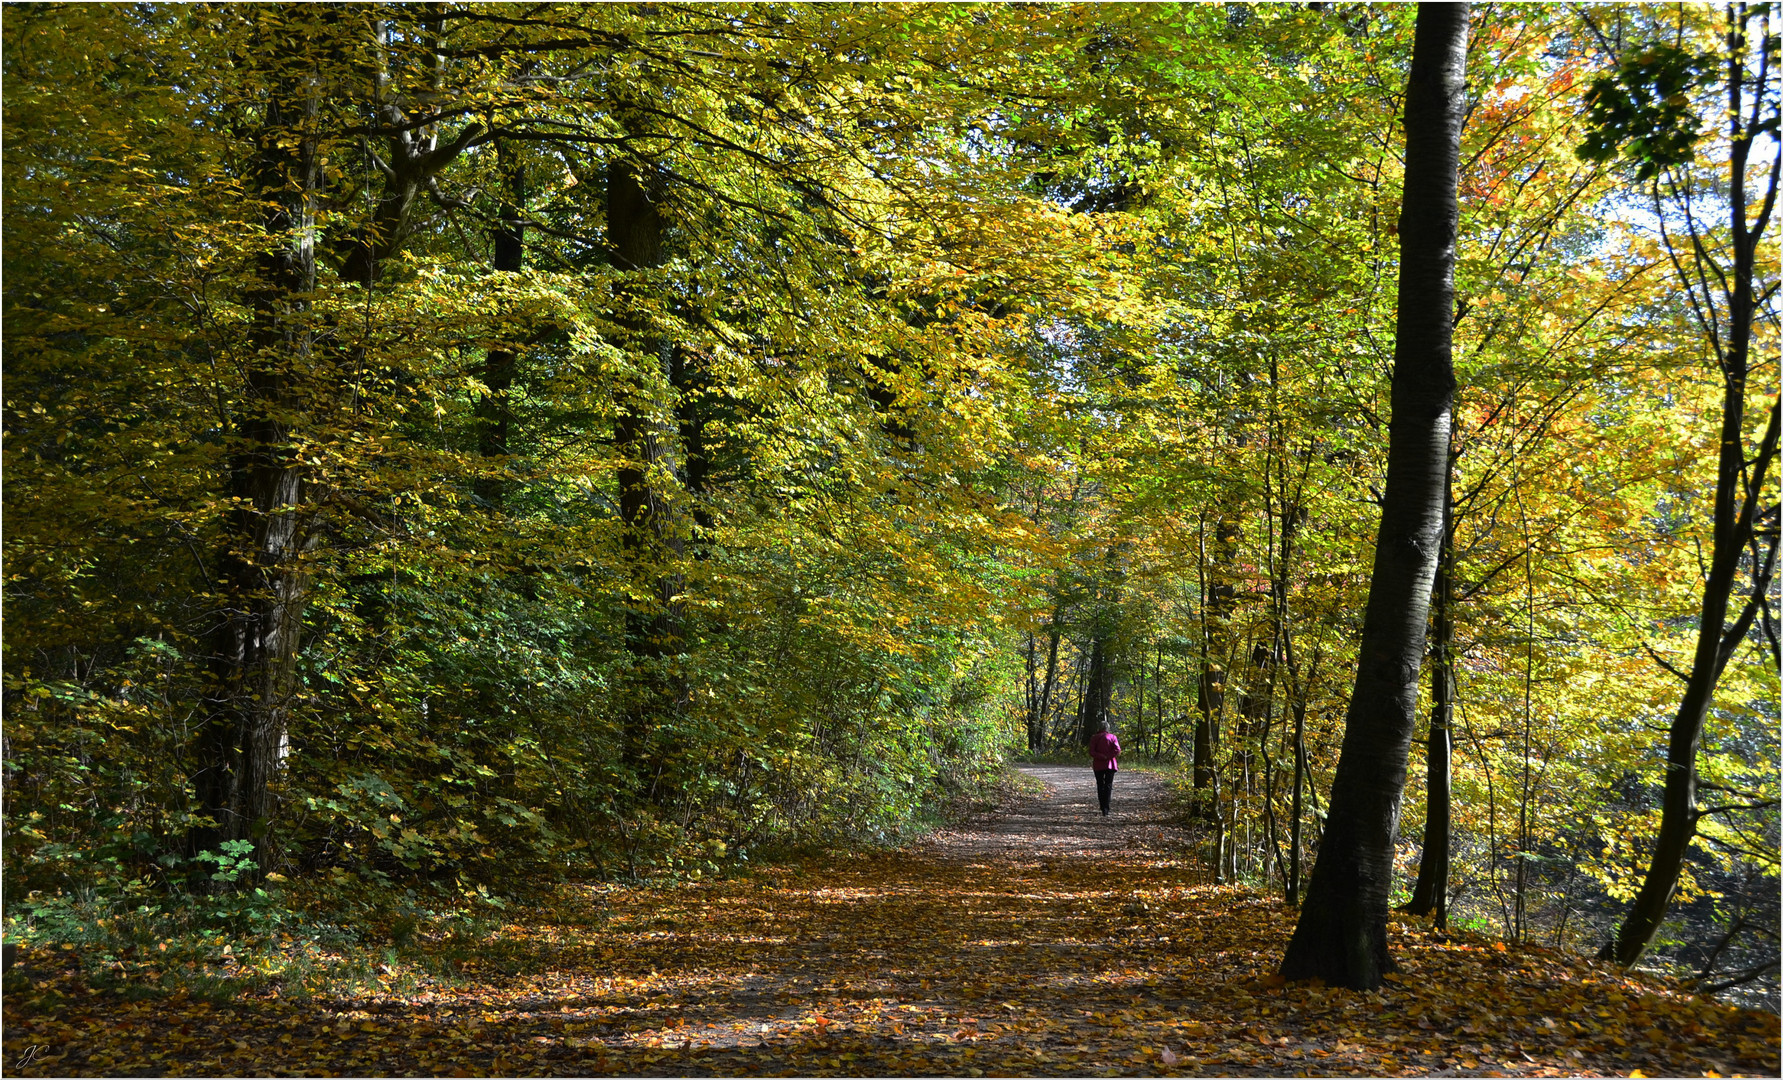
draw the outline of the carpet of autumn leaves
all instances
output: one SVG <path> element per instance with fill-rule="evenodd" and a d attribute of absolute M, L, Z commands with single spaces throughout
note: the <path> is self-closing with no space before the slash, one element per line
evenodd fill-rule
<path fill-rule="evenodd" d="M 454 978 L 392 978 L 388 992 L 281 998 L 276 988 L 219 1004 L 173 993 L 141 997 L 92 987 L 40 960 L 30 987 L 5 995 L 5 1062 L 8 1075 L 778 1075 L 1302 1075 L 1777 1075 L 1780 1066 L 1778 1017 L 1719 1005 L 1572 956 L 1399 922 L 1393 944 L 1405 970 L 1379 994 L 1284 984 L 1271 974 L 1294 915 L 1274 898 L 1209 882 L 1163 814 L 1155 780 L 1125 777 L 1128 807 L 1106 822 L 1092 815 L 1074 772 L 1043 770 L 1054 789 L 994 819 L 907 850 L 762 869 L 745 878 L 653 888 L 565 888 L 555 903 L 516 914 Z"/>

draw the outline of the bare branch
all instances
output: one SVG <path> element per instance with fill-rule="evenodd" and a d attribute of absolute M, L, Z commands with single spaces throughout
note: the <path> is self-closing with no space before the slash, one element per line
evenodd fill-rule
<path fill-rule="evenodd" d="M 1662 657 L 1645 641 L 1642 641 L 1642 647 L 1654 661 L 1671 674 L 1685 683 L 1689 683 L 1689 676 L 1681 672 Z"/>
<path fill-rule="evenodd" d="M 1779 968 L 1779 961 L 1772 960 L 1724 980 L 1709 984 L 1700 984 L 1695 987 L 1697 993 L 1711 994 L 1753 981 Z"/>

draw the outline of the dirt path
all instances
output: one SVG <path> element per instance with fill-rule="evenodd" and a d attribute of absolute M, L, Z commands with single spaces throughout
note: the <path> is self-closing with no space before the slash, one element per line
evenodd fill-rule
<path fill-rule="evenodd" d="M 387 956 L 379 988 L 301 994 L 300 986 L 216 1004 L 153 992 L 95 992 L 75 978 L 45 977 L 25 992 L 8 976 L 4 1033 L 7 1075 L 1381 1075 L 1604 1075 L 1639 1067 L 1649 1075 L 1777 1074 L 1776 1018 L 1736 1012 L 1651 988 L 1569 957 L 1399 928 L 1394 945 L 1405 973 L 1381 995 L 1283 986 L 1271 976 L 1293 916 L 1277 899 L 1209 882 L 1167 816 L 1167 792 L 1158 777 L 1123 771 L 1110 819 L 1095 813 L 1088 769 L 1029 768 L 1047 790 L 906 849 L 765 868 L 732 879 L 647 888 L 575 887 L 473 943 L 435 938 Z"/>
<path fill-rule="evenodd" d="M 1045 786 L 1042 794 L 1022 798 L 953 829 L 939 830 L 912 852 L 949 861 L 997 860 L 1017 864 L 1080 858 L 1142 850 L 1179 857 L 1190 839 L 1171 817 L 1168 784 L 1155 773 L 1130 769 L 1116 773 L 1109 817 L 1099 814 L 1093 771 L 1086 767 L 1023 765 L 1018 771 Z"/>

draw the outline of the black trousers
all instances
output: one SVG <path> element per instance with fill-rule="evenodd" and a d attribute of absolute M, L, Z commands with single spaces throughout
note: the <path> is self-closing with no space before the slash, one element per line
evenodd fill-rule
<path fill-rule="evenodd" d="M 1112 783 L 1116 774 L 1115 770 L 1109 769 L 1107 770 L 1094 770 L 1101 813 L 1106 816 L 1110 811 L 1110 806 Z"/>

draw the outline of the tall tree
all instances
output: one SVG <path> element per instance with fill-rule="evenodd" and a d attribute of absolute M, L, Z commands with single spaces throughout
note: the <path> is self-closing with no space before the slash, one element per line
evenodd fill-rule
<path fill-rule="evenodd" d="M 1237 589 L 1227 578 L 1231 571 L 1240 534 L 1236 516 L 1222 511 L 1214 529 L 1213 560 L 1209 561 L 1203 544 L 1197 564 L 1202 577 L 1202 621 L 1200 674 L 1197 683 L 1197 718 L 1193 734 L 1192 785 L 1197 790 L 1213 790 L 1206 803 L 1209 814 L 1217 813 L 1218 792 L 1216 755 L 1224 706 L 1227 668 L 1231 646 L 1230 622 Z"/>
<path fill-rule="evenodd" d="M 1288 978 L 1320 977 L 1335 985 L 1372 990 L 1393 967 L 1385 937 L 1400 805 L 1413 730 L 1430 592 L 1441 542 L 1454 378 L 1451 345 L 1458 175 L 1469 5 L 1425 3 L 1419 5 L 1405 109 L 1406 151 L 1388 466 L 1356 678 L 1322 840 L 1298 921 L 1280 970 Z"/>
<path fill-rule="evenodd" d="M 234 130 L 251 130 L 253 142 L 243 179 L 261 213 L 259 246 L 252 275 L 240 287 L 240 303 L 251 315 L 233 400 L 219 399 L 229 454 L 221 503 L 229 507 L 229 537 L 216 556 L 218 608 L 204 646 L 209 672 L 191 787 L 214 824 L 198 829 L 192 841 L 200 850 L 219 840 L 254 839 L 263 867 L 272 855 L 263 841 L 274 824 L 274 780 L 288 752 L 292 704 L 298 693 L 301 646 L 325 501 L 334 495 L 353 500 L 319 463 L 330 456 L 343 426 L 362 421 L 367 408 L 358 391 L 368 361 L 365 343 L 338 331 L 338 315 L 323 302 L 331 264 L 340 283 L 359 288 L 363 311 L 371 311 L 388 262 L 420 229 L 423 203 L 440 200 L 439 174 L 490 133 L 475 119 L 450 130 L 432 110 L 445 86 L 438 11 L 391 21 L 341 9 L 284 12 L 221 12 L 215 25 L 259 103 Z M 378 166 L 354 182 L 337 161 L 355 157 Z"/>
<path fill-rule="evenodd" d="M 476 408 L 478 452 L 489 461 L 483 464 L 486 469 L 501 469 L 512 448 L 514 383 L 519 354 L 511 342 L 488 350 L 479 376 L 486 392 L 478 397 Z M 517 147 L 509 140 L 496 140 L 495 147 L 500 193 L 495 221 L 490 231 L 491 269 L 499 273 L 518 273 L 524 268 L 526 239 L 525 230 L 526 172 Z M 492 474 L 478 479 L 473 489 L 486 504 L 500 508 L 506 486 Z"/>
<path fill-rule="evenodd" d="M 1775 276 L 1759 291 L 1761 242 L 1776 207 L 1783 159 L 1777 66 L 1783 60 L 1768 4 L 1735 3 L 1724 7 L 1719 49 L 1696 52 L 1665 42 L 1623 59 L 1617 72 L 1598 79 L 1587 94 L 1593 130 L 1579 153 L 1602 161 L 1623 155 L 1635 163 L 1637 179 L 1649 181 L 1654 211 L 1691 312 L 1716 358 L 1723 390 L 1714 493 L 1711 557 L 1701 594 L 1694 657 L 1668 734 L 1660 829 L 1643 884 L 1628 914 L 1599 957 L 1630 966 L 1647 950 L 1664 920 L 1703 814 L 1696 804 L 1698 755 L 1704 726 L 1724 669 L 1760 617 L 1775 668 L 1779 639 L 1769 603 L 1779 546 L 1779 505 L 1769 476 L 1779 449 L 1779 404 L 1772 396 L 1765 424 L 1754 442 L 1747 429 L 1754 323 L 1779 288 Z M 1702 136 L 1689 94 L 1719 84 L 1727 154 L 1724 178 L 1715 164 L 1698 165 L 1694 147 Z M 1703 210 L 1716 204 L 1708 189 L 1726 182 L 1726 222 L 1718 223 Z M 1749 586 L 1730 624 L 1730 606 L 1743 575 Z M 1684 41 L 1687 27 L 1680 24 L 1676 41 Z"/>
<path fill-rule="evenodd" d="M 303 383 L 319 349 L 309 303 L 317 284 L 317 213 L 322 184 L 321 70 L 316 31 L 296 37 L 277 23 L 261 22 L 252 37 L 254 53 L 271 73 L 255 142 L 252 183 L 263 208 L 265 247 L 244 300 L 253 313 L 245 365 L 246 396 L 238 412 L 227 481 L 235 534 L 218 559 L 224 606 L 208 643 L 212 681 L 206 697 L 200 766 L 192 777 L 202 805 L 215 822 L 194 841 L 199 851 L 219 840 L 265 837 L 272 814 L 272 781 L 284 751 L 290 703 L 295 692 L 306 583 L 301 561 L 314 515 L 302 450 Z"/>
<path fill-rule="evenodd" d="M 1036 654 L 1037 636 L 1032 630 L 1027 633 L 1026 726 L 1028 750 L 1034 754 L 1044 750 L 1048 723 L 1052 710 L 1058 675 L 1064 601 L 1062 596 L 1053 603 L 1046 627 L 1046 652 L 1044 670 L 1040 672 Z"/>
<path fill-rule="evenodd" d="M 1441 549 L 1433 589 L 1435 610 L 1434 627 L 1435 640 L 1430 649 L 1431 703 L 1426 762 L 1426 815 L 1417 881 L 1405 911 L 1419 916 L 1434 913 L 1437 927 L 1446 927 L 1450 864 L 1452 719 L 1454 714 L 1452 582 L 1453 562 L 1452 489 L 1445 475 L 1444 524 Z"/>
<path fill-rule="evenodd" d="M 619 319 L 629 336 L 626 345 L 634 360 L 631 382 L 620 402 L 614 437 L 624 458 L 617 472 L 623 545 L 632 582 L 624 636 L 630 654 L 653 669 L 642 673 L 638 700 L 632 702 L 626 721 L 625 753 L 635 763 L 644 763 L 654 727 L 680 698 L 668 673 L 660 669 L 680 651 L 684 617 L 679 563 L 684 547 L 676 442 L 667 401 L 671 344 L 652 325 L 646 289 L 635 286 L 618 294 L 628 308 Z M 615 159 L 607 169 L 607 225 L 614 263 L 623 272 L 636 276 L 661 265 L 664 259 L 664 188 L 652 163 Z"/>

